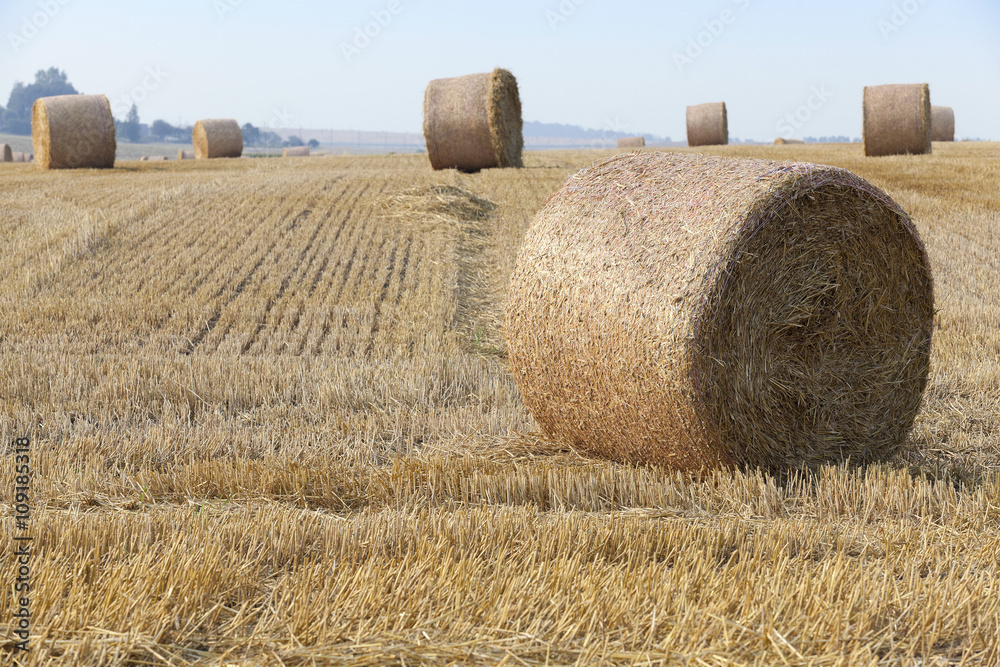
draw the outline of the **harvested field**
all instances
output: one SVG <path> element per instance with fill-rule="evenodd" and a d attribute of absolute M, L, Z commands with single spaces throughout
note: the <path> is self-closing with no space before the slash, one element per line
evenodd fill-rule
<path fill-rule="evenodd" d="M 731 156 L 784 157 L 845 167 L 885 191 L 910 214 L 924 241 L 934 274 L 935 314 L 929 385 L 907 445 L 892 461 L 864 468 L 837 467 L 778 481 L 758 472 L 717 472 L 698 480 L 648 467 L 591 459 L 538 437 L 509 372 L 501 326 L 506 290 L 521 239 L 534 214 L 568 176 L 615 151 L 527 152 L 523 168 L 470 173 L 427 170 L 427 156 L 335 157 L 313 160 L 197 160 L 126 164 L 98 172 L 42 171 L 0 164 L 0 243 L 8 251 L 0 272 L 0 436 L 9 444 L 16 433 L 32 435 L 33 649 L 24 664 L 311 664 L 315 662 L 506 664 L 900 664 L 997 663 L 1000 628 L 1000 308 L 996 296 L 1000 271 L 1000 143 L 942 143 L 931 155 L 865 160 L 861 145 L 722 146 L 701 152 Z M 2 520 L 12 533 L 14 510 L 6 493 Z M 0 484 L 14 488 L 14 465 L 4 465 Z M 5 558 L 0 576 L 12 582 L 15 562 Z M 0 606 L 10 609 L 12 588 L 4 585 Z"/>

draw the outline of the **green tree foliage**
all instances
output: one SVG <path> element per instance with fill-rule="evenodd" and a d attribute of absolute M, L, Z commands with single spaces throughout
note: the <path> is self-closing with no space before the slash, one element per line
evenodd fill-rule
<path fill-rule="evenodd" d="M 15 83 L 9 97 L 6 109 L 0 113 L 0 130 L 12 134 L 31 135 L 31 113 L 33 104 L 38 98 L 59 95 L 78 94 L 78 90 L 69 82 L 65 72 L 54 67 L 36 72 L 34 82 L 27 85 L 21 82 Z"/>
<path fill-rule="evenodd" d="M 133 143 L 138 142 L 140 133 L 139 122 L 139 117 L 137 107 L 135 103 L 133 103 L 122 126 L 124 134 L 128 141 Z"/>

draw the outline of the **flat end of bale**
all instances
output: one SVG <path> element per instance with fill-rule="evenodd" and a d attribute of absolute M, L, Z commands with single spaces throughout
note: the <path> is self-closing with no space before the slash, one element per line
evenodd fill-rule
<path fill-rule="evenodd" d="M 517 82 L 513 74 L 505 69 L 497 68 L 490 75 L 489 97 L 487 102 L 490 131 L 497 166 L 503 168 L 523 168 L 522 156 L 523 150 L 523 126 L 522 113 Z"/>

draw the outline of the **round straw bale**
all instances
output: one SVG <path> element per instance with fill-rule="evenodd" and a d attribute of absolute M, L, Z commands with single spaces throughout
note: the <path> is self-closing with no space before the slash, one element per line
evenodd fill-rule
<path fill-rule="evenodd" d="M 803 140 L 793 139 L 787 139 L 778 137 L 780 138 L 775 139 L 774 143 L 775 145 L 796 144 L 803 144 L 804 142 Z"/>
<path fill-rule="evenodd" d="M 232 158 L 240 158 L 243 151 L 243 140 L 241 128 L 235 119 L 206 119 L 197 121 L 193 129 L 193 143 L 195 159 Z"/>
<path fill-rule="evenodd" d="M 688 146 L 719 145 L 728 145 L 728 126 L 726 106 L 724 102 L 695 105 L 687 107 L 686 116 Z"/>
<path fill-rule="evenodd" d="M 955 133 L 954 126 L 954 112 L 952 108 L 947 106 L 940 106 L 932 105 L 931 110 L 932 141 L 940 141 L 953 142 Z"/>
<path fill-rule="evenodd" d="M 16 151 L 12 152 L 12 162 L 17 162 L 17 163 L 26 161 L 24 153 Z"/>
<path fill-rule="evenodd" d="M 108 99 L 103 95 L 64 95 L 36 99 L 32 112 L 32 138 L 38 166 L 43 169 L 98 168 L 112 168 L 115 162 L 116 142 L 114 121 Z"/>
<path fill-rule="evenodd" d="M 177 160 L 187 160 L 194 159 L 195 155 L 194 156 L 194 151 L 185 150 L 180 148 L 178 151 Z"/>
<path fill-rule="evenodd" d="M 0 161 L 5 162 L 13 162 L 13 153 L 10 145 L 5 143 L 6 144 L 2 144 L 2 149 L 0 149 Z"/>
<path fill-rule="evenodd" d="M 931 152 L 931 119 L 929 86 L 925 84 L 892 84 L 864 88 L 863 101 L 863 137 L 865 156 L 879 156 L 905 154 L 923 154 Z"/>
<path fill-rule="evenodd" d="M 505 330 L 510 365 L 524 402 L 546 434 L 585 452 L 622 461 L 659 464 L 689 472 L 706 467 L 749 466 L 778 471 L 842 461 L 865 462 L 888 456 L 901 444 L 916 415 L 928 374 L 933 312 L 932 279 L 925 250 L 909 217 L 884 193 L 848 171 L 830 166 L 685 154 L 628 153 L 600 162 L 572 177 L 537 213 L 519 252 L 508 293 Z"/>
<path fill-rule="evenodd" d="M 498 68 L 491 72 L 430 81 L 425 92 L 423 129 L 429 158 L 433 169 L 455 168 L 467 172 L 496 167 L 521 167 L 523 144 L 521 107 L 516 79 L 509 71 Z"/>
<path fill-rule="evenodd" d="M 282 149 L 282 157 L 293 157 L 310 156 L 310 150 L 308 146 L 299 146 L 297 147 L 287 147 Z"/>
<path fill-rule="evenodd" d="M 139 159 L 142 161 L 166 161 L 169 159 L 165 156 L 144 156 Z"/>
<path fill-rule="evenodd" d="M 638 148 L 645 147 L 645 139 L 643 135 L 638 137 L 625 137 L 617 139 L 617 148 L 621 149 L 626 148 Z"/>

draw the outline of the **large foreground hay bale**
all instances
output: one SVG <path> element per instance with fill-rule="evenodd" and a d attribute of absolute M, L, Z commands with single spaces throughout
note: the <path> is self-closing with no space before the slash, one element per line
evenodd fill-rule
<path fill-rule="evenodd" d="M 628 462 L 651 462 L 682 470 L 735 465 L 780 470 L 840 461 L 866 462 L 887 456 L 901 444 L 917 412 L 928 373 L 933 311 L 931 272 L 924 248 L 910 219 L 886 194 L 850 172 L 829 166 L 684 154 L 632 153 L 611 158 L 577 174 L 543 206 L 528 231 L 511 279 L 504 327 L 510 364 L 526 406 L 547 434 L 585 452 Z"/>
<path fill-rule="evenodd" d="M 197 121 L 193 129 L 192 139 L 195 159 L 234 158 L 241 157 L 243 150 L 243 140 L 241 128 L 235 119 L 206 119 Z"/>
<path fill-rule="evenodd" d="M 194 159 L 195 155 L 193 150 L 191 151 L 182 149 L 178 149 L 177 160 L 187 160 Z"/>
<path fill-rule="evenodd" d="M 954 142 L 955 127 L 954 112 L 952 108 L 947 106 L 938 106 L 932 105 L 931 112 L 932 141 Z"/>
<path fill-rule="evenodd" d="M 295 157 L 310 156 L 310 150 L 308 146 L 299 146 L 297 147 L 287 147 L 282 149 L 282 157 Z"/>
<path fill-rule="evenodd" d="M 516 79 L 509 71 L 499 68 L 491 72 L 430 81 L 425 91 L 423 128 L 429 159 L 434 170 L 454 168 L 469 172 L 496 167 L 521 167 L 523 144 L 521 107 Z"/>
<path fill-rule="evenodd" d="M 905 154 L 923 154 L 931 152 L 931 119 L 929 86 L 925 84 L 891 84 L 864 88 L 863 103 L 863 141 L 865 156 L 879 156 Z"/>
<path fill-rule="evenodd" d="M 13 162 L 13 152 L 10 145 L 5 143 L 0 148 L 0 162 Z"/>
<path fill-rule="evenodd" d="M 643 135 L 638 137 L 625 137 L 617 139 L 617 148 L 621 149 L 626 148 L 640 148 L 645 147 L 645 139 Z"/>
<path fill-rule="evenodd" d="M 115 160 L 116 141 L 114 121 L 108 100 L 104 95 L 64 95 L 36 99 L 32 112 L 32 140 L 38 166 L 43 169 L 113 168 Z"/>
<path fill-rule="evenodd" d="M 718 145 L 728 145 L 728 124 L 726 107 L 724 102 L 695 105 L 687 107 L 686 115 L 687 141 L 689 146 Z"/>

